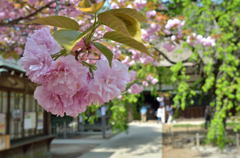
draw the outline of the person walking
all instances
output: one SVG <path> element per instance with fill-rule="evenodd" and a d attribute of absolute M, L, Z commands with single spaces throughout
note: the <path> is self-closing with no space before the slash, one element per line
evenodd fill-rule
<path fill-rule="evenodd" d="M 162 122 L 163 124 L 165 120 L 164 117 L 164 110 L 163 106 L 159 106 L 156 112 L 157 122 L 158 123 Z"/>
<path fill-rule="evenodd" d="M 142 106 L 140 110 L 141 116 L 141 120 L 142 122 L 146 122 L 147 120 L 147 106 L 143 105 L 145 106 Z"/>
<path fill-rule="evenodd" d="M 205 114 L 205 128 L 206 130 L 209 126 L 213 116 L 213 111 L 211 106 L 207 106 L 205 109 L 204 116 Z"/>
<path fill-rule="evenodd" d="M 173 110 L 172 105 L 167 105 L 166 110 L 168 115 L 167 122 L 168 123 L 172 123 L 173 119 Z"/>
<path fill-rule="evenodd" d="M 162 97 L 158 97 L 155 99 L 159 102 L 159 106 L 161 110 L 160 109 L 161 113 L 161 117 L 160 115 L 161 119 L 161 122 L 164 123 L 165 123 L 166 118 L 164 117 L 166 117 L 165 114 L 165 98 L 161 96 Z"/>

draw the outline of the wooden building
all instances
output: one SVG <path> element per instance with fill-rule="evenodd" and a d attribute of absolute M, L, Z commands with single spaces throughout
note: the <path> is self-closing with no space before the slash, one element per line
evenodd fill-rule
<path fill-rule="evenodd" d="M 0 139 L 0 158 L 43 158 L 49 156 L 49 149 L 50 143 L 53 138 L 50 134 L 50 115 L 41 108 L 33 97 L 33 93 L 36 86 L 25 76 L 24 70 L 20 67 L 16 61 L 12 60 L 5 60 L 0 57 Z M 10 146 L 6 144 L 8 144 L 8 138 L 10 142 Z"/>

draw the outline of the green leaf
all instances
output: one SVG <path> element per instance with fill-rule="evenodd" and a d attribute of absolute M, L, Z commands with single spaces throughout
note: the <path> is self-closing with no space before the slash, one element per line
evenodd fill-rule
<path fill-rule="evenodd" d="M 117 17 L 123 21 L 128 31 L 128 32 L 131 36 L 132 37 L 137 40 L 141 42 L 142 41 L 141 34 L 141 30 L 140 23 L 135 19 L 130 16 L 123 14 L 116 14 Z"/>
<path fill-rule="evenodd" d="M 70 18 L 63 16 L 47 16 L 49 17 L 44 17 L 35 19 L 29 23 L 48 25 L 56 27 L 68 29 L 75 30 L 79 30 L 79 26 L 80 27 L 78 23 L 74 20 Z"/>
<path fill-rule="evenodd" d="M 146 19 L 142 14 L 138 12 L 134 9 L 126 8 L 122 8 L 118 9 L 115 9 L 108 11 L 102 13 L 98 15 L 98 20 L 105 25 L 119 32 L 121 32 L 125 34 L 126 35 L 130 36 L 139 41 L 142 41 L 141 36 L 141 32 L 140 23 L 138 22 L 146 21 Z"/>
<path fill-rule="evenodd" d="M 88 2 L 85 0 L 83 0 L 83 1 L 79 3 L 79 8 L 82 12 L 91 13 L 95 13 L 99 11 L 103 6 L 105 2 L 106 1 L 100 1 L 102 2 L 90 4 L 90 2 Z"/>
<path fill-rule="evenodd" d="M 90 27 L 85 31 L 81 33 L 81 32 L 73 30 L 66 30 L 64 29 L 56 31 L 53 34 L 53 36 L 58 42 L 60 44 L 68 51 L 70 52 L 72 49 L 76 44 L 78 42 L 84 37 L 93 29 L 94 29 L 94 25 Z"/>
<path fill-rule="evenodd" d="M 126 45 L 133 48 L 145 53 L 149 54 L 147 48 L 140 42 L 134 39 L 119 32 L 113 31 L 112 32 L 108 32 L 104 34 L 104 38 L 107 39 L 115 41 Z"/>
<path fill-rule="evenodd" d="M 111 49 L 110 51 L 107 47 L 100 43 L 96 42 L 94 42 L 94 46 L 102 52 L 107 59 L 109 63 L 110 67 L 112 65 L 113 53 L 112 54 Z"/>
<path fill-rule="evenodd" d="M 81 0 L 78 5 L 78 6 L 82 8 L 86 8 L 91 6 L 91 2 L 88 0 Z"/>
<path fill-rule="evenodd" d="M 98 17 L 99 22 L 100 22 L 105 25 L 117 31 L 121 32 L 125 34 L 130 35 L 126 26 L 124 22 L 120 19 L 110 12 L 105 12 L 98 15 Z"/>
<path fill-rule="evenodd" d="M 139 21 L 140 22 L 145 22 L 147 21 L 145 16 L 136 10 L 135 9 L 127 8 L 122 8 L 118 9 L 115 9 L 109 10 L 115 14 L 124 14 L 129 16 Z"/>
<path fill-rule="evenodd" d="M 53 33 L 53 36 L 58 43 L 64 47 L 67 51 L 71 51 L 72 49 L 75 45 L 84 35 L 85 34 L 78 31 L 72 30 L 58 30 Z"/>

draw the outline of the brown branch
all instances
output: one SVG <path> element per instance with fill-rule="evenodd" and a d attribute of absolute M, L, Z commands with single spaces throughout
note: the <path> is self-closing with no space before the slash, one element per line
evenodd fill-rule
<path fill-rule="evenodd" d="M 174 64 L 178 63 L 172 60 L 166 55 L 161 51 L 158 49 L 154 47 L 154 50 L 158 52 L 160 55 L 164 57 L 164 59 L 166 59 L 169 63 Z M 184 60 L 178 62 L 181 62 L 186 63 L 190 61 L 187 59 Z"/>
<path fill-rule="evenodd" d="M 34 11 L 34 12 L 28 15 L 14 19 L 10 21 L 6 22 L 0 22 L 0 27 L 15 25 L 19 23 L 23 20 L 29 19 L 30 18 L 36 15 L 43 10 L 49 7 L 54 3 L 56 2 L 54 1 L 52 1 L 47 4 Z"/>

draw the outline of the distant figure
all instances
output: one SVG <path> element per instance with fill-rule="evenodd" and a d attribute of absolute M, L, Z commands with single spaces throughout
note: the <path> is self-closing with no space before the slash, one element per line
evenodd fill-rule
<path fill-rule="evenodd" d="M 155 118 L 155 113 L 153 109 L 151 108 L 149 108 L 147 114 L 147 120 L 154 120 Z"/>
<path fill-rule="evenodd" d="M 161 123 L 165 123 L 165 121 L 164 110 L 165 110 L 163 106 L 159 106 L 156 113 L 157 121 L 158 123 L 163 122 Z"/>
<path fill-rule="evenodd" d="M 173 119 L 173 109 L 171 105 L 168 105 L 167 104 L 166 109 L 168 116 L 167 123 L 172 123 Z"/>
<path fill-rule="evenodd" d="M 165 105 L 164 102 L 164 97 L 157 97 L 156 99 L 159 103 L 160 106 L 164 106 Z"/>
<path fill-rule="evenodd" d="M 205 128 L 206 130 L 209 126 L 212 119 L 213 114 L 213 110 L 212 110 L 211 106 L 207 106 L 205 110 L 205 114 L 204 112 L 205 118 Z"/>
<path fill-rule="evenodd" d="M 141 121 L 146 122 L 147 120 L 147 106 L 142 106 L 140 110 L 141 116 Z"/>

